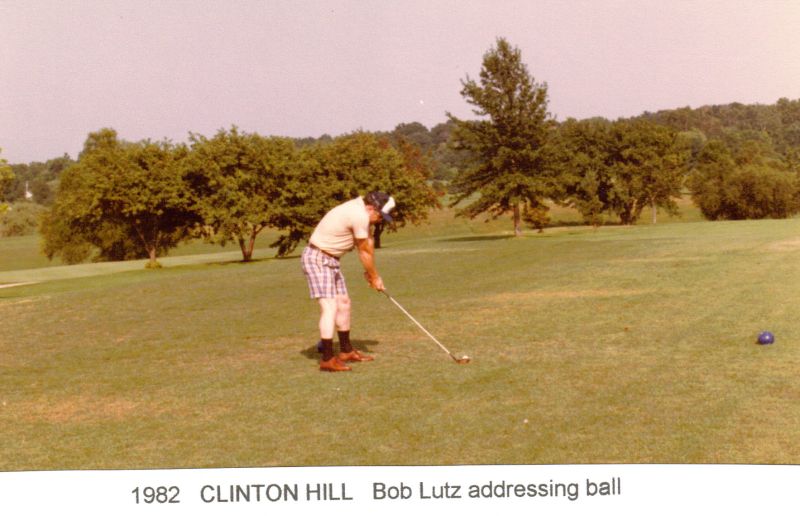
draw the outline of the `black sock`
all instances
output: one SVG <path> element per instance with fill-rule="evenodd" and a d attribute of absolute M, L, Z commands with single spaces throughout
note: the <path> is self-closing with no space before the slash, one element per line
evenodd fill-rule
<path fill-rule="evenodd" d="M 322 361 L 327 361 L 334 357 L 333 346 L 333 339 L 321 339 L 322 345 Z"/>
<path fill-rule="evenodd" d="M 339 331 L 338 334 L 340 345 L 340 351 L 343 353 L 348 353 L 353 350 L 352 345 L 350 341 L 350 330 L 346 331 Z"/>

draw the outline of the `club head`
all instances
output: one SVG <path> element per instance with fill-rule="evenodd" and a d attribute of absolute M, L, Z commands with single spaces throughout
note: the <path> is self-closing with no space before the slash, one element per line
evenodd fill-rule
<path fill-rule="evenodd" d="M 469 356 L 465 355 L 459 358 L 455 357 L 453 357 L 456 362 L 456 363 L 461 365 L 470 363 L 471 359 Z"/>

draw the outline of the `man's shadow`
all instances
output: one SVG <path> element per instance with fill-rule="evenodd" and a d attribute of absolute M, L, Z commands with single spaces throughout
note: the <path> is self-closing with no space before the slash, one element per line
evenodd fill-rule
<path fill-rule="evenodd" d="M 354 349 L 367 354 L 373 353 L 373 347 L 379 345 L 379 341 L 371 340 L 351 340 L 351 343 Z M 299 353 L 309 359 L 315 360 L 319 360 L 321 355 L 317 348 L 316 344 L 312 345 Z M 338 340 L 334 338 L 334 350 L 338 353 Z"/>

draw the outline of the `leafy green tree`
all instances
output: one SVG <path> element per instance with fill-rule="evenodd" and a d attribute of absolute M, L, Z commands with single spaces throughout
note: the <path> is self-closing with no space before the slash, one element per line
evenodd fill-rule
<path fill-rule="evenodd" d="M 688 184 L 690 189 L 693 201 L 700 209 L 704 217 L 711 220 L 725 218 L 724 214 L 730 211 L 730 207 L 726 205 L 727 199 L 724 190 L 736 166 L 735 162 L 727 146 L 719 140 L 711 140 L 698 154 L 694 168 L 690 173 Z"/>
<path fill-rule="evenodd" d="M 768 159 L 752 159 L 752 155 L 745 163 L 738 163 L 730 149 L 721 140 L 711 140 L 698 157 L 698 162 L 690 177 L 689 184 L 693 200 L 705 217 L 711 220 L 730 219 L 734 220 L 770 218 L 785 218 L 796 214 L 800 209 L 798 202 L 800 191 L 797 174 Z"/>
<path fill-rule="evenodd" d="M 610 161 L 611 123 L 604 119 L 592 119 L 582 120 L 568 119 L 559 126 L 555 143 L 557 162 L 561 170 L 561 190 L 553 197 L 559 202 L 578 210 L 586 223 L 596 227 L 604 223 L 604 213 L 610 209 L 615 196 L 614 183 Z"/>
<path fill-rule="evenodd" d="M 622 224 L 632 224 L 636 222 L 645 206 L 651 206 L 654 224 L 656 220 L 657 208 L 661 207 L 672 213 L 677 213 L 677 205 L 674 199 L 680 197 L 690 151 L 680 145 L 677 132 L 667 127 L 643 120 L 621 121 L 614 122 L 611 129 L 612 147 L 611 152 L 612 172 L 614 180 L 615 197 L 610 206 L 619 216 Z"/>
<path fill-rule="evenodd" d="M 783 158 L 783 162 L 786 169 L 791 171 L 796 174 L 800 175 L 800 146 L 788 149 L 784 157 Z"/>
<path fill-rule="evenodd" d="M 14 175 L 11 168 L 4 158 L 0 157 L 0 199 L 2 199 L 5 191 L 12 182 L 14 178 Z M 4 203 L 0 202 L 0 217 L 7 210 L 8 206 Z"/>
<path fill-rule="evenodd" d="M 778 139 L 780 143 L 779 150 L 785 153 L 800 150 L 800 99 L 794 100 L 790 100 L 786 98 L 780 98 L 776 105 L 776 109 L 781 123 L 781 133 Z"/>
<path fill-rule="evenodd" d="M 287 138 L 266 138 L 256 134 L 241 133 L 234 127 L 229 131 L 221 130 L 211 139 L 196 135 L 191 135 L 190 171 L 188 177 L 197 198 L 206 238 L 222 245 L 232 241 L 237 242 L 245 262 L 252 260 L 256 238 L 264 228 L 277 225 L 277 210 L 288 172 L 293 166 L 295 147 L 293 141 Z"/>
<path fill-rule="evenodd" d="M 739 103 L 720 105 L 702 106 L 696 109 L 684 108 L 660 111 L 656 113 L 645 113 L 640 118 L 650 120 L 673 128 L 679 131 L 696 131 L 702 133 L 705 139 L 719 139 L 725 141 L 737 155 L 740 150 L 738 146 L 741 142 L 755 140 L 768 143 L 779 156 L 786 156 L 800 145 L 800 100 L 791 100 L 782 97 L 773 105 L 746 105 Z M 747 143 L 751 150 L 753 143 Z"/>
<path fill-rule="evenodd" d="M 114 129 L 104 129 L 89 135 L 78 161 L 63 173 L 56 201 L 43 220 L 42 227 L 45 254 L 50 258 L 59 255 L 68 263 L 83 261 L 96 253 L 95 260 L 123 259 L 149 257 L 148 267 L 158 267 L 157 258 L 190 236 L 191 230 L 199 221 L 184 177 L 187 148 L 164 142 L 145 141 L 134 143 L 120 141 Z"/>
<path fill-rule="evenodd" d="M 728 213 L 726 218 L 739 219 L 788 218 L 800 211 L 798 203 L 798 179 L 796 175 L 766 165 L 748 165 L 738 170 L 732 175 L 728 184 L 725 189 L 729 196 L 729 205 L 734 208 Z"/>
<path fill-rule="evenodd" d="M 32 200 L 36 203 L 45 206 L 51 206 L 54 200 L 54 194 L 49 184 L 39 177 L 30 182 L 30 191 L 32 195 Z"/>
<path fill-rule="evenodd" d="M 731 151 L 731 153 L 737 165 L 742 166 L 753 164 L 769 162 L 776 164 L 781 160 L 781 156 L 775 149 L 772 137 L 766 131 L 738 130 L 727 130 L 721 139 Z"/>
<path fill-rule="evenodd" d="M 40 162 L 32 162 L 28 164 L 15 164 L 11 165 L 15 178 L 7 188 L 5 192 L 5 201 L 12 202 L 30 200 L 39 204 L 48 205 L 52 203 L 54 190 L 62 171 L 74 162 L 65 154 L 62 158 L 51 159 L 44 163 Z M 26 196 L 27 191 L 33 192 L 33 198 L 29 200 Z M 4 197 L 0 191 L 0 198 Z"/>
<path fill-rule="evenodd" d="M 688 131 L 682 131 L 678 133 L 678 140 L 677 145 L 685 151 L 688 152 L 687 160 L 687 169 L 691 169 L 696 165 L 698 156 L 709 140 L 704 133 L 696 128 Z"/>
<path fill-rule="evenodd" d="M 5 237 L 30 235 L 35 233 L 42 215 L 46 208 L 38 204 L 27 202 L 20 202 L 10 205 L 4 217 L 0 217 L 0 236 Z"/>
<path fill-rule="evenodd" d="M 451 119 L 446 122 L 438 124 L 432 128 L 430 132 L 432 147 L 432 154 L 435 168 L 433 172 L 433 179 L 439 181 L 451 181 L 457 176 L 459 171 L 468 167 L 471 160 L 469 151 L 463 148 L 459 148 L 451 136 L 456 125 Z"/>
<path fill-rule="evenodd" d="M 401 137 L 394 146 L 401 156 L 403 167 L 400 173 L 391 173 L 384 189 L 396 198 L 402 200 L 402 205 L 397 208 L 394 222 L 387 228 L 385 223 L 381 222 L 375 226 L 374 236 L 376 249 L 381 247 L 381 236 L 384 230 L 395 231 L 409 223 L 418 225 L 426 221 L 430 208 L 441 208 L 438 200 L 439 194 L 433 186 L 427 183 L 432 178 L 437 165 L 434 158 L 428 152 L 423 152 L 419 146 Z"/>
<path fill-rule="evenodd" d="M 391 141 L 395 144 L 399 141 L 411 142 L 417 145 L 424 153 L 433 147 L 433 138 L 428 129 L 422 124 L 417 122 L 398 124 L 390 134 Z"/>
<path fill-rule="evenodd" d="M 66 153 L 64 155 L 58 158 L 54 158 L 49 160 L 45 163 L 46 173 L 41 179 L 48 182 L 58 179 L 64 170 L 75 162 Z"/>
<path fill-rule="evenodd" d="M 438 182 L 435 188 L 440 194 L 444 193 L 445 187 L 441 181 L 452 179 L 458 167 L 459 154 L 448 146 L 451 124 L 440 124 L 430 131 L 422 124 L 418 122 L 398 124 L 391 133 L 376 133 L 379 138 L 384 136 L 388 138 L 392 145 L 404 154 L 410 152 L 416 155 L 411 159 L 418 162 L 424 161 L 425 176 Z M 379 245 L 379 239 L 376 239 L 376 245 Z"/>
<path fill-rule="evenodd" d="M 309 237 L 315 226 L 328 210 L 340 203 L 375 190 L 388 192 L 395 197 L 398 206 L 394 213 L 395 223 L 387 230 L 395 231 L 409 223 L 418 224 L 427 220 L 429 209 L 438 205 L 435 193 L 427 183 L 427 171 L 415 164 L 413 158 L 394 148 L 387 139 L 365 132 L 358 132 L 336 138 L 330 144 L 319 144 L 301 149 L 294 162 L 295 167 L 287 176 L 287 181 L 282 191 L 277 227 L 285 232 L 275 244 L 279 255 L 287 255 L 303 240 Z"/>
<path fill-rule="evenodd" d="M 603 213 L 608 209 L 609 202 L 608 199 L 609 193 L 613 192 L 613 189 L 607 187 L 606 181 L 608 177 L 602 169 L 598 169 L 591 167 L 587 167 L 586 172 L 573 187 L 572 200 L 573 205 L 581 214 L 585 222 L 596 228 L 603 224 L 605 220 Z"/>
<path fill-rule="evenodd" d="M 679 198 L 690 153 L 690 145 L 673 130 L 646 120 L 621 120 L 610 122 L 604 119 L 575 120 L 570 119 L 560 125 L 556 146 L 559 166 L 562 170 L 562 192 L 554 197 L 559 201 L 578 209 L 586 222 L 596 226 L 603 223 L 604 213 L 610 212 L 618 215 L 623 224 L 634 224 L 646 206 L 651 206 L 654 224 L 658 208 L 664 208 L 671 212 L 677 212 L 675 198 Z"/>
<path fill-rule="evenodd" d="M 475 120 L 461 120 L 448 113 L 448 117 L 455 125 L 453 136 L 456 147 L 469 150 L 471 162 L 453 181 L 451 189 L 455 195 L 453 207 L 468 199 L 467 205 L 458 210 L 457 214 L 473 218 L 482 213 L 488 213 L 494 218 L 512 212 L 515 235 L 520 235 L 523 210 L 546 210 L 545 200 L 552 192 L 556 179 L 550 166 L 547 146 L 554 123 L 547 110 L 547 85 L 535 82 L 522 61 L 520 50 L 511 46 L 505 39 L 499 38 L 495 46 L 484 55 L 479 83 L 469 77 L 462 81 L 462 96 L 476 108 L 472 111 L 483 119 Z"/>

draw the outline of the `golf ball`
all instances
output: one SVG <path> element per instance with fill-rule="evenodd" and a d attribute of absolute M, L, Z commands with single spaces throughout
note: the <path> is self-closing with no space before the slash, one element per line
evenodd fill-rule
<path fill-rule="evenodd" d="M 775 339 L 774 335 L 768 331 L 762 331 L 758 336 L 757 342 L 762 345 L 774 343 Z"/>

